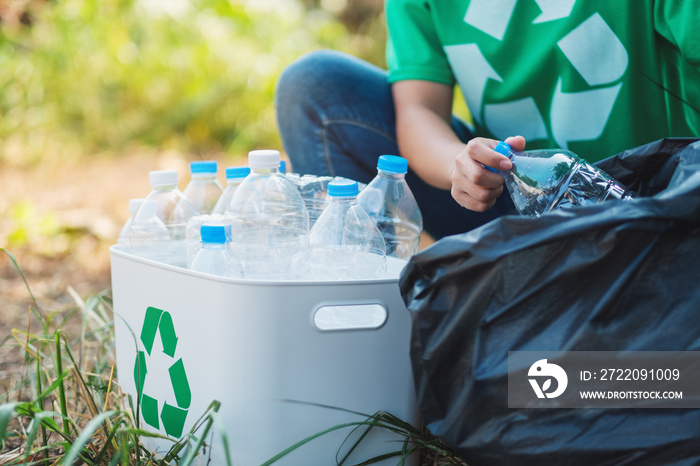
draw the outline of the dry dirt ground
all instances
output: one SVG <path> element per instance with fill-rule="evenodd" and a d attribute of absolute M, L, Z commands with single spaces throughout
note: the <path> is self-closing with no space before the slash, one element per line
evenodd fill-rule
<path fill-rule="evenodd" d="M 135 154 L 118 157 L 97 157 L 59 164 L 46 164 L 28 169 L 0 167 L 0 237 L 6 241 L 8 233 L 18 228 L 17 214 L 12 213 L 18 204 L 31 204 L 33 218 L 20 220 L 25 223 L 40 224 L 48 215 L 56 224 L 54 237 L 38 238 L 34 235 L 27 246 L 10 247 L 26 276 L 35 295 L 50 300 L 56 300 L 70 286 L 81 295 L 89 294 L 110 286 L 108 247 L 115 242 L 119 231 L 128 216 L 128 200 L 133 197 L 142 197 L 149 192 L 148 175 L 149 170 L 170 168 L 178 170 L 183 177 L 187 172 L 187 160 L 174 154 Z M 0 304 L 0 328 L 16 317 L 17 307 L 24 308 L 28 302 L 26 290 L 9 260 L 3 255 L 0 259 Z"/>

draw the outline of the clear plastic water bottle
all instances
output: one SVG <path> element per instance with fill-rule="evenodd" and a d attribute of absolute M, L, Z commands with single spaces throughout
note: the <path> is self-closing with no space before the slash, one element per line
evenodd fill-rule
<path fill-rule="evenodd" d="M 243 274 L 242 268 L 240 263 L 234 254 L 226 247 L 230 244 L 231 236 L 231 226 L 227 224 L 202 224 L 200 233 L 202 245 L 201 249 L 195 257 L 190 268 L 196 271 L 202 272 L 224 277 L 242 278 Z"/>
<path fill-rule="evenodd" d="M 250 168 L 245 166 L 238 167 L 227 167 L 225 173 L 227 185 L 223 192 L 217 201 L 211 213 L 214 214 L 224 214 L 228 207 L 234 195 L 235 191 L 245 178 L 250 172 Z"/>
<path fill-rule="evenodd" d="M 308 212 L 300 195 L 294 185 L 279 173 L 280 153 L 274 150 L 250 151 L 248 161 L 251 172 L 238 187 L 226 213 L 230 215 L 232 227 L 232 250 L 242 262 L 246 278 L 261 279 L 292 279 L 304 276 L 306 267 L 305 257 L 308 252 L 308 239 L 309 229 Z"/>
<path fill-rule="evenodd" d="M 223 190 L 216 177 L 217 173 L 217 162 L 213 161 L 195 161 L 190 163 L 191 180 L 186 187 L 183 193 L 199 214 L 207 214 L 211 213 L 215 205 L 222 194 Z"/>
<path fill-rule="evenodd" d="M 187 266 L 191 267 L 193 259 L 202 247 L 201 234 L 201 226 L 206 223 L 229 223 L 226 219 L 225 213 L 232 199 L 236 189 L 250 172 L 250 167 L 229 167 L 225 170 L 227 182 L 227 186 L 217 201 L 213 209 L 211 214 L 198 215 L 190 219 L 187 224 L 186 231 L 187 255 Z"/>
<path fill-rule="evenodd" d="M 420 237 L 423 227 L 422 215 L 414 197 L 405 179 L 408 165 L 407 160 L 399 156 L 387 155 L 381 155 L 377 163 L 378 174 L 362 191 L 358 196 L 358 202 L 375 222 L 384 237 L 387 256 L 408 259 L 418 251 Z"/>
<path fill-rule="evenodd" d="M 138 198 L 134 199 L 129 199 L 129 217 L 126 221 L 121 230 L 118 237 L 117 244 L 121 250 L 132 252 L 129 237 L 129 232 L 131 227 L 132 219 L 134 215 L 142 203 L 144 199 L 142 198 Z"/>
<path fill-rule="evenodd" d="M 201 230 L 201 226 L 207 223 L 221 224 L 228 223 L 226 214 L 206 214 L 202 215 L 197 215 L 192 217 L 188 220 L 185 232 L 186 236 L 187 263 L 187 267 L 191 268 L 192 262 L 197 254 L 202 249 Z"/>
<path fill-rule="evenodd" d="M 607 174 L 584 160 L 571 151 L 559 149 L 547 149 L 516 152 L 506 143 L 501 141 L 497 144 L 495 151 L 508 157 L 513 164 L 513 169 L 502 172 L 505 184 L 519 214 L 537 217 L 554 209 L 574 206 L 595 204 L 610 199 L 620 199 L 625 200 L 634 198 L 636 194 L 630 191 Z"/>
<path fill-rule="evenodd" d="M 182 267 L 186 266 L 186 255 L 185 232 L 187 221 L 196 214 L 195 209 L 177 188 L 178 178 L 177 171 L 173 170 L 150 171 L 149 179 L 152 189 L 132 218 L 131 227 L 129 231 L 129 238 L 132 250 L 136 255 L 164 263 Z"/>
<path fill-rule="evenodd" d="M 328 185 L 329 203 L 311 230 L 309 240 L 311 250 L 309 278 L 316 279 L 368 279 L 382 276 L 386 269 L 386 246 L 382 235 L 374 222 L 357 202 L 358 183 L 353 180 L 333 180 Z"/>

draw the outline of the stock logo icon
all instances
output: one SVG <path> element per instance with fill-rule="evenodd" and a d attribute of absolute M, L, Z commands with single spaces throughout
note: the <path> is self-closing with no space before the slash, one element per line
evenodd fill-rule
<path fill-rule="evenodd" d="M 558 365 L 552 363 L 548 363 L 546 359 L 541 359 L 532 364 L 528 372 L 528 380 L 538 398 L 555 398 L 561 395 L 565 390 L 568 384 L 568 378 L 566 372 Z M 552 391 L 552 379 L 556 380 L 556 388 Z M 540 379 L 542 383 L 540 386 Z"/>

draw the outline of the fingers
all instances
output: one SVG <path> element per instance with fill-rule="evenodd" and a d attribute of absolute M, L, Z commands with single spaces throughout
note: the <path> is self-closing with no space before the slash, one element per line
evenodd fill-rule
<path fill-rule="evenodd" d="M 507 157 L 494 151 L 498 141 L 492 139 L 480 138 L 474 138 L 467 143 L 466 148 L 466 155 L 470 158 L 484 166 L 489 167 L 497 171 L 504 170 L 508 170 L 512 168 L 512 164 Z M 516 143 L 521 143 L 516 137 L 508 139 L 516 139 Z M 523 143 L 524 146 L 524 138 Z"/>
<path fill-rule="evenodd" d="M 471 140 L 457 156 L 455 160 L 455 165 L 452 175 L 452 187 L 451 194 L 458 203 L 469 210 L 478 211 L 484 211 L 492 207 L 502 192 L 503 181 L 500 172 L 494 172 L 487 169 L 485 165 L 500 169 L 500 162 L 506 160 L 510 169 L 510 163 L 506 157 L 494 152 L 488 140 L 481 138 L 476 138 Z"/>
<path fill-rule="evenodd" d="M 526 141 L 524 137 L 520 136 L 515 136 L 513 137 L 509 137 L 504 140 L 504 142 L 508 144 L 516 151 L 522 151 L 525 149 Z"/>
<path fill-rule="evenodd" d="M 480 212 L 486 211 L 492 207 L 502 192 L 503 188 L 502 186 L 494 190 L 484 189 L 474 185 L 471 189 L 463 189 L 455 184 L 451 191 L 452 196 L 462 206 L 470 210 Z"/>
<path fill-rule="evenodd" d="M 512 169 L 512 164 L 509 159 L 493 150 L 498 142 L 492 139 L 480 138 L 474 138 L 468 142 L 463 151 L 458 154 L 455 160 L 455 164 L 452 174 L 452 188 L 451 193 L 454 199 L 461 205 L 470 210 L 482 212 L 492 207 L 503 191 L 503 178 L 500 171 Z M 525 148 L 525 139 L 520 136 L 507 138 L 505 142 L 518 151 Z"/>

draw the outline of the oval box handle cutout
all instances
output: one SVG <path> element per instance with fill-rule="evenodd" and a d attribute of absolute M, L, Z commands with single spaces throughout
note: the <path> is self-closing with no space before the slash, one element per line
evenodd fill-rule
<path fill-rule="evenodd" d="M 375 329 L 380 327 L 386 322 L 387 316 L 387 311 L 385 307 L 380 304 L 374 303 L 372 304 L 345 304 L 325 305 L 318 308 L 314 314 L 313 321 L 317 328 L 322 331 L 350 330 L 365 329 Z"/>

